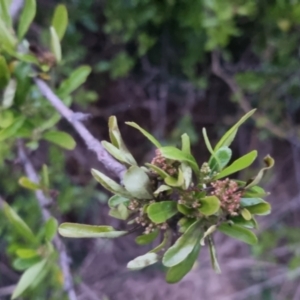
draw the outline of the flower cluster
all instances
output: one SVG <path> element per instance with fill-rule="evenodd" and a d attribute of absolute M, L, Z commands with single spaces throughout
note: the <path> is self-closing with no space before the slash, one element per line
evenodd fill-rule
<path fill-rule="evenodd" d="M 169 162 L 168 161 L 165 157 L 163 157 L 159 149 L 156 149 L 155 152 L 156 156 L 152 159 L 151 164 L 152 164 L 160 168 L 170 175 L 172 176 L 176 174 L 177 173 L 177 169 Z"/>
<path fill-rule="evenodd" d="M 242 194 L 239 190 L 238 184 L 234 181 L 227 178 L 228 179 L 222 180 L 218 180 L 214 182 L 210 183 L 214 189 L 214 191 L 210 194 L 217 196 L 219 199 L 221 203 L 221 208 L 232 216 L 234 216 L 238 215 L 238 211 L 240 207 L 240 202 L 241 194 Z"/>

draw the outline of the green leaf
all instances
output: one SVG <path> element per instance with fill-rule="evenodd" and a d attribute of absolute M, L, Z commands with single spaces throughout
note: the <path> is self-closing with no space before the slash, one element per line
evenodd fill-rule
<path fill-rule="evenodd" d="M 10 6 L 10 1 L 6 0 L 0 0 L 0 17 L 5 23 L 8 28 L 11 28 L 12 26 L 12 22 L 9 10 Z"/>
<path fill-rule="evenodd" d="M 180 281 L 193 267 L 199 255 L 200 249 L 201 248 L 200 243 L 196 243 L 196 244 L 192 251 L 187 257 L 187 258 L 180 263 L 170 268 L 167 272 L 166 277 L 166 281 L 169 283 L 176 283 Z"/>
<path fill-rule="evenodd" d="M 128 210 L 126 205 L 122 203 L 121 203 L 115 208 L 111 208 L 109 212 L 109 215 L 118 219 L 123 220 L 127 220 L 129 216 L 129 210 Z"/>
<path fill-rule="evenodd" d="M 199 167 L 195 159 L 192 155 L 182 152 L 181 150 L 171 146 L 165 146 L 167 147 L 162 147 L 159 149 L 163 157 L 168 158 L 166 159 L 176 160 L 181 162 L 185 162 L 190 165 L 196 174 L 199 174 Z"/>
<path fill-rule="evenodd" d="M 76 144 L 76 143 L 72 136 L 65 132 L 59 131 L 49 131 L 43 134 L 43 139 L 44 139 L 57 145 L 68 150 L 72 150 L 75 148 Z"/>
<path fill-rule="evenodd" d="M 52 26 L 55 30 L 60 41 L 61 41 L 64 35 L 67 28 L 68 22 L 68 12 L 65 5 L 61 4 L 60 4 L 56 6 L 52 21 Z"/>
<path fill-rule="evenodd" d="M 184 183 L 184 179 L 183 174 L 181 170 L 182 169 L 178 169 L 178 176 L 179 177 L 175 178 L 171 176 L 166 177 L 164 180 L 167 185 L 174 187 L 181 187 Z"/>
<path fill-rule="evenodd" d="M 214 151 L 216 152 L 218 149 L 224 146 L 228 146 L 228 148 L 234 139 L 238 129 L 250 116 L 252 116 L 256 109 L 254 109 L 250 111 L 245 115 L 233 126 L 226 132 L 220 140 L 215 147 Z"/>
<path fill-rule="evenodd" d="M 157 190 L 153 192 L 154 196 L 157 196 L 161 193 L 166 192 L 171 190 L 173 189 L 169 186 L 165 185 L 162 184 L 162 186 L 161 184 Z"/>
<path fill-rule="evenodd" d="M 145 171 L 137 166 L 131 166 L 126 172 L 124 175 L 123 180 L 124 185 L 127 191 L 134 197 L 140 199 L 152 199 L 153 197 L 151 189 L 151 183 L 149 178 Z"/>
<path fill-rule="evenodd" d="M 161 201 L 163 202 L 154 203 L 149 205 L 147 209 L 147 213 L 150 220 L 155 223 L 162 223 L 164 222 L 173 216 L 177 213 L 178 213 L 177 207 L 177 203 L 174 201 Z"/>
<path fill-rule="evenodd" d="M 125 124 L 126 124 L 137 129 L 149 140 L 157 147 L 155 148 L 160 148 L 161 146 L 161 145 L 155 137 L 153 136 L 148 132 L 142 128 L 137 124 L 134 122 L 125 122 Z"/>
<path fill-rule="evenodd" d="M 240 201 L 241 206 L 243 207 L 247 207 L 262 203 L 267 203 L 267 202 L 260 198 L 241 198 Z"/>
<path fill-rule="evenodd" d="M 213 240 L 211 236 L 209 236 L 208 239 L 211 262 L 213 268 L 216 273 L 219 274 L 221 273 L 221 271 L 217 258 L 216 251 Z"/>
<path fill-rule="evenodd" d="M 0 56 L 0 90 L 4 89 L 7 85 L 10 79 L 10 72 L 8 66 L 4 57 L 2 56 Z M 1 32 L 0 34 L 0 40 L 1 38 Z"/>
<path fill-rule="evenodd" d="M 144 255 L 136 257 L 133 261 L 128 262 L 127 267 L 128 269 L 135 270 L 139 270 L 155 263 L 158 261 L 158 255 L 155 253 L 147 253 Z"/>
<path fill-rule="evenodd" d="M 218 175 L 213 178 L 215 179 L 219 179 L 227 176 L 237 172 L 246 168 L 250 166 L 256 158 L 257 156 L 257 152 L 255 149 L 247 154 L 241 157 L 235 161 L 229 166 L 221 171 Z"/>
<path fill-rule="evenodd" d="M 25 119 L 23 116 L 21 117 L 16 118 L 12 124 L 5 128 L 0 131 L 0 141 L 3 141 L 7 139 L 8 138 L 14 137 L 17 133 L 18 131 L 22 126 L 25 120 Z"/>
<path fill-rule="evenodd" d="M 39 262 L 32 266 L 23 273 L 12 295 L 11 299 L 15 299 L 19 297 L 39 276 L 42 271 L 45 267 L 47 261 L 48 260 L 44 259 L 43 260 Z"/>
<path fill-rule="evenodd" d="M 190 218 L 184 217 L 180 219 L 178 223 L 179 228 L 179 232 L 182 233 L 184 233 L 192 224 L 196 222 L 196 218 Z"/>
<path fill-rule="evenodd" d="M 247 228 L 254 229 L 252 228 L 257 228 L 257 224 L 256 220 L 255 220 L 252 215 L 252 219 L 248 221 L 246 220 L 241 216 L 234 216 L 236 217 L 231 217 L 230 220 L 235 224 L 237 224 Z"/>
<path fill-rule="evenodd" d="M 243 193 L 243 197 L 248 198 L 256 198 L 263 197 L 268 195 L 269 194 L 265 192 L 265 190 L 258 186 L 254 186 L 249 188 Z"/>
<path fill-rule="evenodd" d="M 148 252 L 153 253 L 157 253 L 161 251 L 165 251 L 164 250 L 168 241 L 170 240 L 172 233 L 170 230 L 166 230 L 168 231 L 165 231 L 163 240 L 160 244 L 150 251 Z"/>
<path fill-rule="evenodd" d="M 4 212 L 9 221 L 13 226 L 20 236 L 31 243 L 35 243 L 36 241 L 36 239 L 33 233 L 29 227 L 27 225 L 20 217 L 7 203 L 3 203 Z"/>
<path fill-rule="evenodd" d="M 213 150 L 208 137 L 207 134 L 205 127 L 204 129 L 203 127 L 202 131 L 205 143 L 207 148 L 211 155 L 214 159 L 217 164 L 219 169 L 221 168 L 221 165 L 219 160 L 218 159 L 218 158 L 215 153 L 214 150 Z"/>
<path fill-rule="evenodd" d="M 124 152 L 124 151 L 119 149 L 112 144 L 106 141 L 102 141 L 101 143 L 106 150 L 108 152 L 114 157 L 118 160 L 124 163 L 131 165 L 137 165 L 136 161 L 135 160 L 131 154 L 127 151 L 128 152 Z"/>
<path fill-rule="evenodd" d="M 191 154 L 190 138 L 189 137 L 185 132 L 181 137 L 182 143 L 182 152 L 186 153 L 187 154 Z"/>
<path fill-rule="evenodd" d="M 243 188 L 247 189 L 251 187 L 256 186 L 260 181 L 264 175 L 265 172 L 269 169 L 273 167 L 275 162 L 273 158 L 271 156 L 267 155 L 264 159 L 264 164 L 265 162 L 266 167 L 262 168 L 256 176 L 252 179 L 247 182 L 245 187 Z"/>
<path fill-rule="evenodd" d="M 124 188 L 108 177 L 102 173 L 94 169 L 92 169 L 91 172 L 93 176 L 104 188 L 113 193 L 124 197 L 129 199 L 132 198 L 131 194 Z"/>
<path fill-rule="evenodd" d="M 245 208 L 244 208 L 241 210 L 241 214 L 244 219 L 248 221 L 252 219 L 252 216 L 249 210 Z"/>
<path fill-rule="evenodd" d="M 149 168 L 153 170 L 163 179 L 165 179 L 165 178 L 170 176 L 169 174 L 160 168 L 155 165 L 149 163 L 145 163 L 145 165 Z"/>
<path fill-rule="evenodd" d="M 157 238 L 159 231 L 157 229 L 152 232 L 147 234 L 142 234 L 144 235 L 138 236 L 135 240 L 135 242 L 139 245 L 144 245 L 148 244 L 152 242 Z"/>
<path fill-rule="evenodd" d="M 18 29 L 17 34 L 20 41 L 27 32 L 36 14 L 36 0 L 25 0 L 24 6 L 21 14 L 19 20 Z"/>
<path fill-rule="evenodd" d="M 37 250 L 33 249 L 32 249 L 21 248 L 16 250 L 16 255 L 20 258 L 26 259 L 38 256 L 38 254 Z"/>
<path fill-rule="evenodd" d="M 47 165 L 43 164 L 42 169 L 42 186 L 47 189 L 48 189 L 50 185 L 49 180 L 49 174 Z"/>
<path fill-rule="evenodd" d="M 219 231 L 231 237 L 242 241 L 251 245 L 253 245 L 257 243 L 257 238 L 254 233 L 247 229 L 239 225 L 235 224 L 231 224 L 223 223 L 218 228 Z"/>
<path fill-rule="evenodd" d="M 51 42 L 51 50 L 55 57 L 56 61 L 57 62 L 59 63 L 60 62 L 62 58 L 62 54 L 60 41 L 56 31 L 54 27 L 53 29 L 52 25 L 50 28 Z"/>
<path fill-rule="evenodd" d="M 208 196 L 206 197 L 199 200 L 199 201 L 201 205 L 198 210 L 203 214 L 207 216 L 213 215 L 214 214 L 218 211 L 220 207 L 220 203 L 219 199 L 215 196 Z"/>
<path fill-rule="evenodd" d="M 119 195 L 115 195 L 113 196 L 108 200 L 108 204 L 110 208 L 113 208 L 117 206 L 122 203 L 125 204 L 123 203 L 129 202 L 129 199 L 121 196 Z"/>
<path fill-rule="evenodd" d="M 58 223 L 56 219 L 52 217 L 50 217 L 45 224 L 45 239 L 50 242 L 52 241 L 55 236 L 57 231 Z"/>
<path fill-rule="evenodd" d="M 29 178 L 25 177 L 21 177 L 18 182 L 22 187 L 32 190 L 37 190 L 41 189 L 41 186 L 40 185 L 36 183 L 31 181 Z"/>
<path fill-rule="evenodd" d="M 165 253 L 162 260 L 163 264 L 167 267 L 172 267 L 184 261 L 193 250 L 196 245 L 199 241 L 201 234 L 201 221 L 199 220 L 192 224 L 183 234 L 180 238 L 178 238 L 174 245 L 171 246 Z"/>
<path fill-rule="evenodd" d="M 212 234 L 217 228 L 217 225 L 211 225 L 205 232 L 203 236 L 200 241 L 201 246 L 205 246 L 205 238 Z"/>
<path fill-rule="evenodd" d="M 76 238 L 116 238 L 126 234 L 128 232 L 126 231 L 116 231 L 113 227 L 109 226 L 100 226 L 83 224 L 73 223 L 63 223 L 58 227 L 59 234 L 65 237 Z"/>
<path fill-rule="evenodd" d="M 265 202 L 266 203 L 262 203 L 247 207 L 248 211 L 252 214 L 259 215 L 266 215 L 270 214 L 271 210 L 271 207 L 269 203 Z"/>
<path fill-rule="evenodd" d="M 86 65 L 83 65 L 74 70 L 68 78 L 62 82 L 57 92 L 59 97 L 64 98 L 70 94 L 78 88 L 84 83 L 86 82 L 87 78 L 91 72 L 91 67 Z"/>
<path fill-rule="evenodd" d="M 17 85 L 17 83 L 15 79 L 11 79 L 8 84 L 4 91 L 3 96 L 2 104 L 2 108 L 5 109 L 10 108 L 13 104 L 16 91 Z"/>
<path fill-rule="evenodd" d="M 215 152 L 215 157 L 212 156 L 209 161 L 208 163 L 211 170 L 211 172 L 218 172 L 222 170 L 229 162 L 231 158 L 232 154 L 232 153 L 231 149 L 225 146 L 220 148 Z M 216 159 L 217 157 L 217 161 Z"/>
<path fill-rule="evenodd" d="M 189 216 L 194 214 L 195 210 L 196 209 L 187 206 L 183 204 L 178 204 L 177 202 L 177 210 L 184 215 L 185 215 Z"/>
<path fill-rule="evenodd" d="M 0 41 L 1 45 L 6 51 L 10 51 L 14 49 L 17 43 L 17 41 L 15 37 L 7 27 L 1 18 L 0 19 Z"/>
<path fill-rule="evenodd" d="M 13 268 L 19 271 L 23 271 L 29 268 L 37 263 L 41 261 L 41 257 L 39 256 L 33 256 L 35 257 L 27 258 L 28 259 L 22 258 L 18 258 L 13 261 Z"/>

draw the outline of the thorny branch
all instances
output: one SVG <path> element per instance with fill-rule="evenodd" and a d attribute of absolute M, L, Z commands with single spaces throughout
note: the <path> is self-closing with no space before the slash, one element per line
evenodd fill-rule
<path fill-rule="evenodd" d="M 73 281 L 69 265 L 69 258 L 67 254 L 65 246 L 60 237 L 56 234 L 53 240 L 54 245 L 59 254 L 60 265 L 63 274 L 64 282 L 64 289 L 68 295 L 69 300 L 78 300 L 73 286 Z M 39 178 L 35 169 L 34 168 L 32 163 L 28 157 L 25 151 L 22 141 L 18 141 L 18 155 L 19 159 L 22 164 L 26 174 L 29 179 L 37 184 L 39 182 Z M 35 192 L 36 198 L 40 207 L 42 214 L 43 220 L 46 221 L 52 216 L 46 205 L 51 202 L 51 199 L 47 196 L 40 190 Z"/>
<path fill-rule="evenodd" d="M 70 123 L 85 142 L 88 148 L 89 149 L 96 153 L 98 160 L 105 166 L 107 170 L 111 172 L 117 176 L 122 180 L 124 172 L 126 171 L 125 167 L 108 154 L 101 144 L 87 129 L 77 117 L 77 114 L 70 109 L 61 101 L 44 81 L 38 78 L 35 78 L 34 81 L 37 86 L 42 94 L 63 117 Z"/>

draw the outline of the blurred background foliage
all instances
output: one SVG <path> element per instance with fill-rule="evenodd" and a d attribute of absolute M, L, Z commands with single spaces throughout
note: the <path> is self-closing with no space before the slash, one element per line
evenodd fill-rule
<path fill-rule="evenodd" d="M 74 276 L 81 299 L 95 299 L 87 292 L 89 288 L 100 299 L 198 299 L 196 295 L 207 295 L 205 299 L 261 299 L 300 300 L 300 289 L 296 283 L 300 275 L 300 241 L 299 237 L 300 187 L 299 143 L 300 89 L 300 50 L 300 0 L 118 0 L 70 0 L 66 1 L 38 0 L 37 5 L 37 16 L 28 33 L 28 42 L 49 48 L 49 26 L 56 3 L 65 3 L 69 13 L 69 25 L 62 44 L 63 62 L 51 72 L 50 84 L 56 89 L 80 65 L 91 65 L 91 72 L 85 85 L 62 99 L 75 110 L 91 114 L 86 126 L 100 139 L 108 139 L 106 121 L 110 115 L 116 115 L 126 143 L 141 163 L 152 158 L 154 153 L 149 144 L 122 124 L 126 121 L 133 121 L 146 128 L 163 143 L 178 143 L 181 133 L 186 132 L 190 135 L 195 156 L 202 162 L 209 157 L 200 134 L 203 126 L 207 127 L 210 138 L 214 141 L 249 108 L 258 107 L 257 117 L 243 127 L 234 146 L 237 156 L 257 147 L 262 157 L 269 153 L 276 158 L 277 164 L 266 188 L 272 193 L 269 199 L 273 206 L 273 213 L 265 219 L 260 229 L 260 243 L 252 248 L 219 239 L 215 242 L 224 244 L 219 256 L 224 275 L 210 274 L 208 263 L 201 265 L 182 285 L 168 286 L 154 269 L 142 271 L 140 277 L 124 270 L 126 262 L 138 254 L 130 238 L 109 242 L 86 240 L 82 242 L 66 240 L 73 262 Z M 67 123 L 62 119 L 56 126 L 72 135 L 79 143 L 74 151 L 66 151 L 39 139 L 41 132 L 37 131 L 28 143 L 37 171 L 46 163 L 49 167 L 51 187 L 58 192 L 52 212 L 61 211 L 64 221 L 109 224 L 113 220 L 105 214 L 107 196 L 91 178 L 90 168 L 102 168 Z M 38 229 L 41 221 L 40 212 L 33 194 L 21 188 L 17 183 L 23 172 L 17 161 L 16 148 L 12 140 L 0 144 L 0 194 L 23 218 L 31 229 Z M 21 112 L 28 118 L 34 117 L 34 122 L 42 129 L 48 129 L 46 122 L 56 113 L 29 82 L 27 65 L 20 64 L 16 73 L 18 84 L 15 101 L 21 105 Z M 0 221 L 0 288 L 15 284 L 19 273 L 13 266 L 16 256 L 13 249 L 23 242 L 2 215 Z M 61 280 L 58 268 L 46 283 L 31 291 L 22 299 L 62 299 Z M 1 120 L 9 123 L 11 111 L 1 110 L 0 128 L 8 127 Z M 120 283 L 120 291 L 112 288 Z M 240 174 L 241 180 L 250 174 Z M 206 284 L 198 283 L 205 278 Z M 191 285 L 183 286 L 187 281 Z"/>

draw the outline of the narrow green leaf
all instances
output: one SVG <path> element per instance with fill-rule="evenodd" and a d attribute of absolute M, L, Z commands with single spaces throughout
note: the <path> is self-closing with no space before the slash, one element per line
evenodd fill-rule
<path fill-rule="evenodd" d="M 205 238 L 212 234 L 215 230 L 216 232 L 217 226 L 218 225 L 211 225 L 205 232 L 203 236 L 200 241 L 201 246 L 205 246 Z"/>
<path fill-rule="evenodd" d="M 18 258 L 13 261 L 13 268 L 19 271 L 23 271 L 29 268 L 37 263 L 41 261 L 42 258 L 39 256 L 33 256 L 35 257 L 27 258 Z"/>
<path fill-rule="evenodd" d="M 115 195 L 113 196 L 108 200 L 108 204 L 110 208 L 113 208 L 117 206 L 122 203 L 125 204 L 123 203 L 129 202 L 129 199 L 121 196 L 119 195 Z"/>
<path fill-rule="evenodd" d="M 45 239 L 49 242 L 51 242 L 55 236 L 57 231 L 58 225 L 58 223 L 56 219 L 52 217 L 50 217 L 45 224 Z"/>
<path fill-rule="evenodd" d="M 183 174 L 184 184 L 184 189 L 188 189 L 190 186 L 192 182 L 192 170 L 190 166 L 186 163 L 182 162 L 180 168 Z"/>
<path fill-rule="evenodd" d="M 159 231 L 157 229 L 152 232 L 147 234 L 142 234 L 144 235 L 138 236 L 135 240 L 135 242 L 139 245 L 144 245 L 148 244 L 152 242 L 157 238 Z"/>
<path fill-rule="evenodd" d="M 16 250 L 16 254 L 19 258 L 26 259 L 32 258 L 38 256 L 38 254 L 37 250 L 33 249 L 20 248 Z"/>
<path fill-rule="evenodd" d="M 176 283 L 180 281 L 193 267 L 199 255 L 200 249 L 201 248 L 200 243 L 196 243 L 196 244 L 192 251 L 187 257 L 187 258 L 180 263 L 172 267 L 167 271 L 166 278 L 166 282 L 171 283 Z"/>
<path fill-rule="evenodd" d="M 254 229 L 252 228 L 257 228 L 257 224 L 256 220 L 255 220 L 252 215 L 252 219 L 248 221 L 246 220 L 241 216 L 234 216 L 236 217 L 231 217 L 230 220 L 235 224 L 237 224 L 247 228 Z"/>
<path fill-rule="evenodd" d="M 0 56 L 0 90 L 4 89 L 7 85 L 10 79 L 10 72 L 8 66 L 4 57 L 2 56 Z M 1 33 L 0 35 L 0 42 L 1 40 Z"/>
<path fill-rule="evenodd" d="M 177 210 L 184 215 L 185 215 L 189 216 L 194 214 L 195 210 L 196 209 L 187 206 L 183 204 L 177 204 Z"/>
<path fill-rule="evenodd" d="M 37 241 L 36 240 L 35 236 L 31 230 L 28 226 L 16 212 L 6 203 L 3 204 L 4 210 L 4 212 L 9 221 L 13 226 L 20 236 L 31 243 L 35 243 Z"/>
<path fill-rule="evenodd" d="M 169 174 L 160 168 L 155 165 L 149 163 L 145 163 L 145 165 L 149 168 L 153 170 L 163 179 L 165 179 L 165 178 L 170 176 Z"/>
<path fill-rule="evenodd" d="M 262 168 L 259 172 L 253 179 L 249 180 L 246 184 L 245 189 L 247 189 L 251 187 L 256 186 L 260 181 L 264 175 L 266 171 L 273 167 L 275 162 L 273 158 L 271 156 L 267 155 L 264 159 L 264 164 L 265 162 L 266 167 Z"/>
<path fill-rule="evenodd" d="M 125 122 L 125 124 L 126 124 L 137 129 L 151 142 L 157 147 L 155 148 L 160 148 L 161 146 L 161 145 L 155 137 L 153 136 L 148 132 L 142 128 L 137 124 L 134 122 Z"/>
<path fill-rule="evenodd" d="M 187 154 L 191 154 L 190 138 L 189 137 L 185 132 L 181 137 L 182 143 L 182 152 L 186 153 Z"/>
<path fill-rule="evenodd" d="M 2 47 L 7 51 L 12 51 L 15 47 L 17 43 L 17 41 L 15 37 L 7 27 L 2 19 L 0 17 L 0 37 L 1 47 Z"/>
<path fill-rule="evenodd" d="M 271 210 L 271 207 L 269 203 L 265 202 L 266 203 L 262 203 L 251 206 L 248 206 L 247 209 L 251 214 L 260 215 L 266 215 L 270 214 Z"/>
<path fill-rule="evenodd" d="M 219 179 L 227 176 L 237 172 L 246 168 L 250 166 L 256 158 L 257 156 L 257 152 L 255 149 L 247 154 L 241 157 L 235 161 L 229 166 L 221 171 L 218 175 L 213 178 L 215 179 Z"/>
<path fill-rule="evenodd" d="M 233 126 L 226 132 L 220 140 L 215 147 L 214 151 L 216 151 L 220 148 L 224 146 L 230 146 L 230 145 L 234 139 L 238 129 L 247 119 L 253 115 L 256 110 L 257 109 L 254 109 L 250 111 L 245 115 Z"/>
<path fill-rule="evenodd" d="M 42 169 L 42 186 L 47 189 L 49 188 L 50 184 L 49 178 L 49 174 L 47 165 L 43 164 Z"/>
<path fill-rule="evenodd" d="M 68 12 L 65 5 L 61 4 L 60 4 L 56 6 L 52 21 L 52 26 L 55 30 L 57 34 L 60 41 L 61 41 L 64 35 L 68 25 Z"/>
<path fill-rule="evenodd" d="M 182 152 L 181 150 L 171 146 L 165 146 L 167 147 L 162 147 L 159 149 L 163 157 L 168 158 L 166 159 L 176 160 L 181 162 L 185 162 L 189 164 L 196 174 L 199 174 L 199 167 L 195 159 L 192 155 Z"/>
<path fill-rule="evenodd" d="M 17 133 L 18 131 L 22 126 L 25 120 L 26 119 L 22 116 L 15 119 L 13 123 L 9 126 L 5 128 L 0 131 L 0 141 L 3 141 L 8 138 L 14 137 Z"/>
<path fill-rule="evenodd" d="M 128 262 L 127 267 L 128 269 L 135 270 L 139 270 L 155 263 L 158 261 L 158 255 L 155 253 L 147 253 L 144 255 L 136 257 L 133 261 Z"/>
<path fill-rule="evenodd" d="M 27 288 L 31 286 L 31 285 L 40 275 L 40 274 L 45 267 L 47 261 L 48 260 L 44 259 L 43 260 L 39 262 L 32 266 L 23 273 L 13 293 L 11 298 L 12 300 L 17 298 L 22 295 L 22 294 Z"/>
<path fill-rule="evenodd" d="M 254 233 L 247 229 L 239 225 L 235 224 L 231 224 L 223 223 L 218 228 L 219 231 L 231 237 L 242 241 L 251 245 L 253 245 L 257 243 L 257 238 Z"/>
<path fill-rule="evenodd" d="M 68 78 L 62 82 L 57 91 L 59 97 L 64 98 L 70 94 L 78 88 L 84 83 L 86 82 L 87 78 L 91 72 L 91 67 L 86 65 L 83 65 L 74 70 Z"/>
<path fill-rule="evenodd" d="M 267 196 L 268 194 L 264 189 L 258 186 L 253 186 L 244 191 L 243 196 L 245 198 L 258 198 Z M 245 186 L 246 184 L 245 182 L 241 187 Z"/>
<path fill-rule="evenodd" d="M 170 230 L 166 230 L 164 234 L 164 236 L 163 240 L 160 244 L 150 251 L 148 252 L 151 253 L 159 253 L 159 252 L 164 250 L 167 242 L 170 240 L 172 233 Z"/>
<path fill-rule="evenodd" d="M 184 261 L 193 250 L 197 243 L 198 243 L 202 233 L 201 232 L 201 221 L 199 220 L 192 224 L 183 234 L 180 238 L 178 238 L 174 245 L 171 246 L 165 253 L 162 260 L 163 264 L 167 267 L 172 267 Z"/>
<path fill-rule="evenodd" d="M 8 29 L 12 27 L 12 22 L 9 10 L 10 6 L 10 1 L 6 0 L 0 0 L 0 17 L 5 23 Z"/>
<path fill-rule="evenodd" d="M 2 108 L 5 109 L 10 108 L 13 104 L 14 99 L 16 91 L 17 85 L 17 83 L 15 79 L 11 79 L 8 84 L 4 91 L 3 96 L 2 104 Z"/>
<path fill-rule="evenodd" d="M 43 139 L 44 139 L 57 145 L 68 150 L 72 150 L 75 148 L 76 144 L 76 143 L 72 136 L 65 132 L 59 131 L 49 131 L 43 134 Z"/>
<path fill-rule="evenodd" d="M 184 179 L 183 174 L 181 170 L 182 169 L 178 169 L 178 173 L 177 178 L 175 178 L 171 176 L 166 177 L 164 180 L 167 185 L 174 187 L 181 187 L 184 183 Z"/>
<path fill-rule="evenodd" d="M 151 183 L 149 178 L 145 171 L 137 166 L 131 166 L 124 175 L 123 180 L 124 185 L 127 191 L 134 197 L 140 199 L 152 199 L 153 197 L 151 189 Z"/>
<path fill-rule="evenodd" d="M 206 146 L 212 157 L 213 157 L 217 164 L 219 169 L 221 168 L 221 165 L 213 149 L 212 148 L 211 144 L 207 135 L 206 129 L 204 128 L 203 127 L 202 131 L 204 139 Z"/>
<path fill-rule="evenodd" d="M 221 271 L 217 258 L 216 251 L 213 240 L 211 236 L 208 237 L 209 247 L 210 255 L 212 266 L 214 270 L 218 275 L 219 273 L 220 275 Z"/>
<path fill-rule="evenodd" d="M 220 207 L 220 203 L 219 199 L 215 196 L 208 196 L 206 197 L 199 200 L 199 201 L 201 205 L 198 210 L 203 214 L 207 216 L 213 215 L 214 214 L 218 211 Z"/>
<path fill-rule="evenodd" d="M 215 157 L 212 156 L 209 161 L 208 163 L 210 168 L 212 172 L 218 172 L 222 170 L 229 162 L 231 158 L 232 154 L 232 153 L 231 149 L 225 146 L 220 148 L 215 152 Z M 216 159 L 217 157 L 217 161 Z"/>
<path fill-rule="evenodd" d="M 196 218 L 190 218 L 184 217 L 180 219 L 178 223 L 179 228 L 179 232 L 182 233 L 184 233 L 192 224 L 196 222 Z"/>
<path fill-rule="evenodd" d="M 51 41 L 51 50 L 55 57 L 56 61 L 57 62 L 59 63 L 61 61 L 62 57 L 61 45 L 60 44 L 59 38 L 55 29 L 51 25 L 50 29 Z"/>
<path fill-rule="evenodd" d="M 267 203 L 267 202 L 260 198 L 241 198 L 240 201 L 241 206 L 243 207 L 247 207 L 262 203 Z"/>
<path fill-rule="evenodd" d="M 113 227 L 109 226 L 102 226 L 90 225 L 74 223 L 63 223 L 58 227 L 59 234 L 65 237 L 76 238 L 116 238 L 126 234 L 128 232 L 126 231 L 116 231 Z"/>
<path fill-rule="evenodd" d="M 132 195 L 124 188 L 108 177 L 102 173 L 94 169 L 92 169 L 91 172 L 93 176 L 104 188 L 113 193 L 124 197 L 129 199 L 132 198 Z"/>
<path fill-rule="evenodd" d="M 18 182 L 22 187 L 32 190 L 37 190 L 41 189 L 41 186 L 40 185 L 36 183 L 31 181 L 29 178 L 25 177 L 21 177 Z"/>
<path fill-rule="evenodd" d="M 178 213 L 177 208 L 177 203 L 174 201 L 164 201 L 155 203 L 149 205 L 147 209 L 147 213 L 150 220 L 155 223 L 162 223 L 164 222 L 173 216 L 177 213 Z"/>
<path fill-rule="evenodd" d="M 126 164 L 133 165 L 138 165 L 132 155 L 128 152 L 127 153 L 119 149 L 112 144 L 106 141 L 102 141 L 101 143 L 106 150 L 108 152 L 114 157 L 121 162 Z"/>
<path fill-rule="evenodd" d="M 18 36 L 19 40 L 21 40 L 27 32 L 29 28 L 29 27 L 33 20 L 36 14 L 36 0 L 25 0 L 24 6 L 20 16 L 18 27 Z"/>

